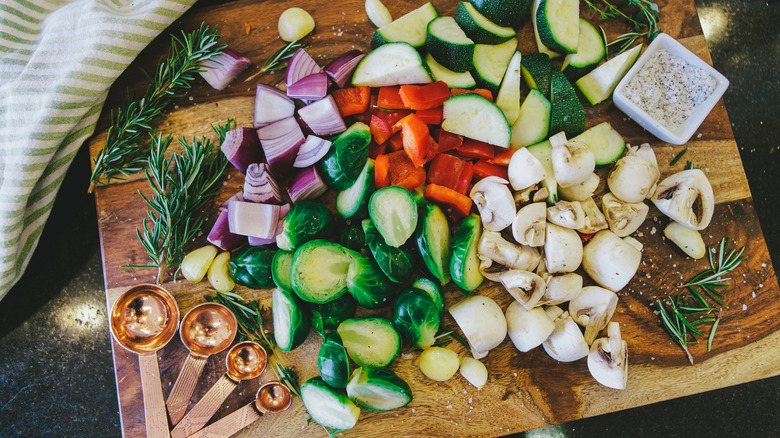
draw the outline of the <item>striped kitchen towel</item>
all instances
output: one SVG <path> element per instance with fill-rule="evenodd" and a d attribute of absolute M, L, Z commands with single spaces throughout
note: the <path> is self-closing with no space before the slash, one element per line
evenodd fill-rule
<path fill-rule="evenodd" d="M 66 172 L 79 147 L 92 134 L 111 85 L 142 49 L 192 5 L 196 0 L 0 0 L 0 300 L 21 277 L 36 246 Z"/>

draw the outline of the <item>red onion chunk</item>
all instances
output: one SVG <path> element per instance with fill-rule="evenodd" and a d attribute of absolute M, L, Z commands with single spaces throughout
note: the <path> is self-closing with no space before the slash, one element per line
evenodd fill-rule
<path fill-rule="evenodd" d="M 287 69 L 285 75 L 285 84 L 288 88 L 299 80 L 305 77 L 313 74 L 322 72 L 322 70 L 313 58 L 302 48 L 299 48 L 289 60 Z"/>
<path fill-rule="evenodd" d="M 275 175 L 285 175 L 292 167 L 296 159 L 300 146 L 304 143 L 305 139 L 300 127 L 294 117 L 289 117 L 259 129 L 257 131 L 266 160 Z"/>
<path fill-rule="evenodd" d="M 308 105 L 298 110 L 298 114 L 315 135 L 328 135 L 340 133 L 347 129 L 333 97 L 329 95 L 323 99 Z"/>
<path fill-rule="evenodd" d="M 328 78 L 326 74 L 322 72 L 303 77 L 287 88 L 287 95 L 290 97 L 305 100 L 317 100 L 321 99 L 327 95 L 328 82 Z"/>
<path fill-rule="evenodd" d="M 242 127 L 228 131 L 221 146 L 221 150 L 233 166 L 237 168 L 240 172 L 245 173 L 249 165 L 260 161 L 261 157 L 261 151 L 259 139 L 255 129 Z"/>
<path fill-rule="evenodd" d="M 227 210 L 229 202 L 234 200 L 239 201 L 244 201 L 243 194 L 243 192 L 237 192 L 232 196 L 220 205 L 218 209 L 220 212 L 225 211 Z"/>
<path fill-rule="evenodd" d="M 266 238 L 274 237 L 279 215 L 280 206 L 278 205 L 256 203 L 241 201 L 231 201 L 228 205 L 228 219 L 230 232 L 238 235 Z"/>
<path fill-rule="evenodd" d="M 274 238 L 268 238 L 248 237 L 248 241 L 250 246 L 258 246 L 272 244 L 276 244 L 276 236 L 282 233 L 284 226 L 284 218 L 291 208 L 290 204 L 285 204 L 280 207 L 279 216 L 277 223 L 275 234 Z"/>
<path fill-rule="evenodd" d="M 254 111 L 254 127 L 259 128 L 289 117 L 293 116 L 295 112 L 295 104 L 284 92 L 274 87 L 259 83 L 257 87 Z"/>
<path fill-rule="evenodd" d="M 205 68 L 200 74 L 206 81 L 210 85 L 217 90 L 222 90 L 240 74 L 251 65 L 251 60 L 242 54 L 230 48 L 225 48 L 220 54 L 212 58 L 201 63 L 201 66 Z"/>
<path fill-rule="evenodd" d="M 243 197 L 245 201 L 260 203 L 264 203 L 281 204 L 281 195 L 279 187 L 277 183 L 270 173 L 268 165 L 261 163 L 252 163 L 247 170 L 244 185 Z"/>
<path fill-rule="evenodd" d="M 301 170 L 293 176 L 287 190 L 292 202 L 295 203 L 300 200 L 317 198 L 327 191 L 327 187 L 314 166 L 310 166 Z"/>
<path fill-rule="evenodd" d="M 247 237 L 229 232 L 229 215 L 227 209 L 221 210 L 219 215 L 207 237 L 207 241 L 224 251 L 229 251 L 238 248 L 246 243 Z"/>
<path fill-rule="evenodd" d="M 362 51 L 356 49 L 346 52 L 335 59 L 325 67 L 325 72 L 341 89 L 345 86 L 351 77 L 358 63 L 366 56 Z"/>
<path fill-rule="evenodd" d="M 309 135 L 301 146 L 295 161 L 292 167 L 299 168 L 304 168 L 312 165 L 316 163 L 325 156 L 330 149 L 332 142 L 313 135 Z"/>

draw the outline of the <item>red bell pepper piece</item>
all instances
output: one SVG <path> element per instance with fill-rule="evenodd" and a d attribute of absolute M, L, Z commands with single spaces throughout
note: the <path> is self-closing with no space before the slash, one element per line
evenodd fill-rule
<path fill-rule="evenodd" d="M 399 86 L 392 86 L 388 87 L 380 87 L 377 100 L 377 106 L 386 109 L 409 109 L 404 103 L 399 94 L 400 88 Z"/>
<path fill-rule="evenodd" d="M 457 186 L 455 187 L 455 191 L 464 195 L 468 194 L 470 185 L 474 174 L 473 167 L 473 163 L 467 161 L 464 167 L 461 172 Z"/>
<path fill-rule="evenodd" d="M 405 110 L 397 111 L 388 111 L 380 110 L 375 108 L 371 110 L 373 116 L 375 115 L 385 121 L 388 126 L 391 127 L 404 117 L 412 113 L 409 111 L 403 111 Z"/>
<path fill-rule="evenodd" d="M 389 125 L 381 118 L 375 115 L 372 115 L 369 127 L 372 138 L 376 143 L 380 144 L 384 144 L 393 134 Z"/>
<path fill-rule="evenodd" d="M 467 94 L 476 94 L 481 96 L 493 102 L 493 96 L 491 91 L 486 89 L 469 89 L 453 88 L 450 90 L 452 95 Z"/>
<path fill-rule="evenodd" d="M 488 163 L 504 167 L 508 167 L 510 161 L 512 157 L 516 150 L 511 148 L 507 149 L 499 147 L 495 148 L 496 155 L 492 158 L 487 160 Z"/>
<path fill-rule="evenodd" d="M 443 109 L 441 106 L 435 108 L 423 110 L 417 110 L 416 112 L 417 116 L 421 118 L 426 124 L 433 125 L 437 125 L 442 123 L 442 117 Z"/>
<path fill-rule="evenodd" d="M 462 145 L 457 148 L 459 154 L 468 158 L 489 159 L 494 157 L 494 147 L 487 143 L 471 139 L 465 139 Z"/>
<path fill-rule="evenodd" d="M 499 166 L 494 165 L 489 163 L 485 160 L 480 160 L 474 164 L 473 169 L 474 175 L 476 175 L 483 178 L 491 176 L 496 176 L 508 180 L 508 174 L 507 169 Z"/>
<path fill-rule="evenodd" d="M 399 121 L 395 126 L 399 126 L 402 128 L 403 142 L 403 148 L 415 166 L 419 167 L 425 164 L 428 149 L 430 142 L 429 140 L 430 136 L 428 125 L 415 114 L 410 114 Z"/>
<path fill-rule="evenodd" d="M 429 184 L 425 186 L 424 197 L 430 201 L 445 204 L 445 205 L 453 208 L 456 213 L 462 216 L 467 216 L 471 210 L 472 200 L 467 196 L 449 188 L 435 184 Z"/>
<path fill-rule="evenodd" d="M 398 151 L 386 155 L 389 161 L 389 185 L 404 187 L 411 191 L 425 183 L 426 174 L 424 168 L 416 166 L 408 156 L 405 151 Z M 375 164 L 375 173 L 376 171 L 376 162 Z"/>
<path fill-rule="evenodd" d="M 387 144 L 390 151 L 393 152 L 403 150 L 403 133 L 399 131 L 394 134 L 391 137 L 386 144 Z"/>
<path fill-rule="evenodd" d="M 429 183 L 440 185 L 456 190 L 459 184 L 461 174 L 467 162 L 459 158 L 449 154 L 438 154 L 431 161 L 426 180 Z"/>
<path fill-rule="evenodd" d="M 389 160 L 388 155 L 378 155 L 375 160 L 374 167 L 375 186 L 378 189 L 390 186 L 389 165 Z"/>
<path fill-rule="evenodd" d="M 379 156 L 385 153 L 387 147 L 387 143 L 383 144 L 379 144 L 372 140 L 369 144 L 369 158 L 375 159 Z"/>
<path fill-rule="evenodd" d="M 357 87 L 338 89 L 334 90 L 331 94 L 336 102 L 342 116 L 348 116 L 365 112 L 368 108 L 371 96 L 370 88 L 366 86 Z"/>
<path fill-rule="evenodd" d="M 451 133 L 440 128 L 437 140 L 438 138 L 438 149 L 439 153 L 448 151 L 460 147 L 463 143 L 463 137 L 459 135 Z"/>
<path fill-rule="evenodd" d="M 403 85 L 400 87 L 399 94 L 406 108 L 417 110 L 425 110 L 434 108 L 442 105 L 444 101 L 451 97 L 451 93 L 446 82 L 438 81 L 424 85 Z"/>

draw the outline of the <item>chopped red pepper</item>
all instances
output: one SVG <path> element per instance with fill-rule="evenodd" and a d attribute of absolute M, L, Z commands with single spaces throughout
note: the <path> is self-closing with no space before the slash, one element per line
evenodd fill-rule
<path fill-rule="evenodd" d="M 370 111 L 373 115 L 375 115 L 385 121 L 388 126 L 391 127 L 404 117 L 412 113 L 409 111 L 388 111 L 380 110 L 375 108 Z"/>
<path fill-rule="evenodd" d="M 473 169 L 474 175 L 478 176 L 483 178 L 491 176 L 496 176 L 508 180 L 508 173 L 506 168 L 494 165 L 489 163 L 485 160 L 480 160 L 474 164 Z"/>
<path fill-rule="evenodd" d="M 378 155 L 375 160 L 374 167 L 375 185 L 377 189 L 378 189 L 390 186 L 389 167 L 389 160 L 388 155 Z"/>
<path fill-rule="evenodd" d="M 399 151 L 403 149 L 403 133 L 399 131 L 392 135 L 386 144 L 387 144 L 391 152 Z"/>
<path fill-rule="evenodd" d="M 457 148 L 459 154 L 468 158 L 489 159 L 494 157 L 494 147 L 487 143 L 471 139 L 465 139 L 462 145 Z"/>
<path fill-rule="evenodd" d="M 595 234 L 595 233 L 588 234 L 582 233 L 578 231 L 579 232 L 577 232 L 581 239 L 583 243 L 586 243 L 592 239 Z"/>
<path fill-rule="evenodd" d="M 438 81 L 424 85 L 403 85 L 400 87 L 399 94 L 406 108 L 417 110 L 425 110 L 434 108 L 442 105 L 444 101 L 451 97 L 451 93 L 446 82 Z"/>
<path fill-rule="evenodd" d="M 426 180 L 429 183 L 435 184 L 447 187 L 456 191 L 460 181 L 460 176 L 467 164 L 467 162 L 459 158 L 449 154 L 438 154 L 431 161 Z"/>
<path fill-rule="evenodd" d="M 438 152 L 445 152 L 460 147 L 463 143 L 463 137 L 459 135 L 451 133 L 442 129 L 440 129 L 437 137 L 438 141 Z"/>
<path fill-rule="evenodd" d="M 510 161 L 512 157 L 516 150 L 511 148 L 507 149 L 499 147 L 495 148 L 496 155 L 492 158 L 487 160 L 488 163 L 505 167 L 508 167 Z"/>
<path fill-rule="evenodd" d="M 472 179 L 474 174 L 472 162 L 467 161 L 465 165 L 460 174 L 458 184 L 454 190 L 462 194 L 468 194 Z"/>
<path fill-rule="evenodd" d="M 425 164 L 425 160 L 430 142 L 429 141 L 430 135 L 428 125 L 415 114 L 410 114 L 399 121 L 395 126 L 399 126 L 402 128 L 403 140 L 403 146 L 405 151 L 416 167 L 419 167 Z"/>
<path fill-rule="evenodd" d="M 408 156 L 405 151 L 398 151 L 386 155 L 389 161 L 389 185 L 404 187 L 411 191 L 417 187 L 425 183 L 425 179 L 426 175 L 423 167 L 417 167 Z M 375 164 L 375 173 L 376 171 L 376 162 Z"/>
<path fill-rule="evenodd" d="M 493 102 L 493 96 L 491 91 L 486 89 L 469 89 L 453 88 L 450 90 L 452 95 L 467 94 L 476 94 L 481 96 Z"/>
<path fill-rule="evenodd" d="M 429 184 L 425 186 L 424 197 L 430 201 L 445 204 L 445 205 L 453 208 L 456 213 L 462 216 L 467 216 L 471 210 L 472 200 L 467 196 L 449 188 L 435 184 Z"/>
<path fill-rule="evenodd" d="M 375 159 L 379 156 L 385 153 L 387 147 L 387 143 L 383 144 L 379 144 L 372 140 L 369 144 L 369 158 Z"/>
<path fill-rule="evenodd" d="M 386 109 L 409 109 L 404 103 L 399 93 L 401 87 L 397 86 L 393 86 L 389 87 L 380 87 L 377 100 L 377 106 Z"/>
<path fill-rule="evenodd" d="M 417 116 L 421 118 L 426 124 L 433 125 L 438 125 L 442 123 L 442 118 L 443 108 L 440 106 L 435 108 L 423 110 L 417 110 L 416 112 Z"/>
<path fill-rule="evenodd" d="M 389 125 L 381 118 L 372 114 L 369 128 L 372 138 L 376 143 L 380 144 L 384 144 L 393 134 Z"/>
<path fill-rule="evenodd" d="M 362 87 L 357 87 L 338 89 L 334 90 L 331 94 L 336 102 L 342 116 L 348 116 L 365 112 L 368 108 L 371 96 L 370 88 L 366 86 L 360 86 Z"/>

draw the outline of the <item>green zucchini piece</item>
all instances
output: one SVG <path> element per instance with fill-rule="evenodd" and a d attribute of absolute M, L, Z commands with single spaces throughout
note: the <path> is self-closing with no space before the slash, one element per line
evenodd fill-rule
<path fill-rule="evenodd" d="M 437 17 L 438 13 L 432 3 L 429 2 L 386 25 L 381 27 L 375 31 L 371 41 L 371 45 L 374 49 L 388 43 L 399 42 L 404 42 L 416 47 L 422 47 L 425 42 L 427 27 L 429 22 Z"/>
<path fill-rule="evenodd" d="M 439 287 L 436 283 L 429 279 L 424 277 L 420 277 L 412 283 L 412 287 L 426 292 L 431 298 L 434 302 L 440 314 L 442 314 L 444 309 L 444 301 L 443 296 Z"/>
<path fill-rule="evenodd" d="M 276 237 L 276 242 L 278 247 L 283 250 L 290 251 L 294 250 L 306 242 L 314 239 L 327 238 L 331 236 L 335 230 L 335 226 L 333 217 L 329 210 L 322 205 L 316 202 L 308 200 L 303 200 L 293 205 L 289 212 L 285 216 L 282 232 Z"/>
<path fill-rule="evenodd" d="M 460 135 L 494 145 L 506 148 L 510 147 L 511 129 L 502 111 L 492 102 L 479 95 L 473 94 L 461 94 L 448 98 L 443 105 L 443 120 L 441 128 L 451 133 Z"/>
<path fill-rule="evenodd" d="M 519 116 L 520 106 L 521 61 L 522 57 L 520 52 L 516 51 L 510 60 L 495 101 L 496 105 L 503 111 L 508 124 L 513 125 Z"/>
<path fill-rule="evenodd" d="M 290 276 L 292 260 L 293 259 L 294 251 L 278 250 L 272 259 L 271 270 L 273 281 L 277 287 L 290 291 L 292 290 L 292 285 Z"/>
<path fill-rule="evenodd" d="M 321 377 L 314 377 L 303 384 L 300 389 L 301 395 L 301 399 L 307 411 L 313 420 L 322 426 L 336 430 L 344 430 L 351 429 L 356 424 L 360 414 L 360 409 L 349 399 L 345 393 L 336 390 L 332 388 L 323 381 Z"/>
<path fill-rule="evenodd" d="M 481 44 L 500 44 L 516 36 L 515 30 L 510 27 L 503 27 L 496 24 L 487 18 L 475 8 L 473 4 L 469 2 L 461 1 L 458 6 L 455 13 L 454 18 L 468 37 L 476 43 Z"/>
<path fill-rule="evenodd" d="M 516 149 L 543 141 L 548 135 L 550 124 L 551 104 L 538 89 L 532 89 L 527 96 L 520 108 L 518 119 L 512 126 L 512 131 L 511 146 Z"/>
<path fill-rule="evenodd" d="M 249 246 L 232 256 L 229 261 L 230 272 L 231 276 L 235 282 L 251 288 L 258 289 L 273 287 L 274 283 L 272 273 L 272 262 L 277 249 L 272 247 L 264 246 Z"/>
<path fill-rule="evenodd" d="M 479 267 L 480 263 L 477 251 L 478 243 L 482 233 L 482 227 L 480 217 L 473 214 L 463 219 L 453 237 L 452 243 L 450 269 L 450 273 L 454 282 L 462 289 L 466 291 L 472 291 L 478 287 L 483 281 L 483 276 L 480 271 Z"/>
<path fill-rule="evenodd" d="M 560 53 L 576 53 L 578 48 L 579 32 L 578 19 L 579 21 L 579 0 L 541 0 L 536 11 L 536 20 L 539 37 L 542 43 L 551 50 Z"/>
<path fill-rule="evenodd" d="M 290 351 L 301 345 L 307 339 L 311 325 L 311 319 L 303 304 L 295 294 L 281 288 L 275 288 L 272 294 L 272 311 L 274 334 L 274 338 L 280 350 L 285 351 Z"/>
<path fill-rule="evenodd" d="M 444 16 L 440 16 L 433 20 L 429 23 L 426 37 L 425 46 L 427 50 L 439 64 L 452 71 L 459 73 L 467 72 L 472 68 L 473 64 L 474 50 L 475 44 L 463 31 L 452 17 Z"/>
<path fill-rule="evenodd" d="M 441 284 L 445 284 L 449 282 L 449 276 L 448 272 L 450 252 L 450 239 L 451 235 L 447 219 L 441 208 L 437 205 L 433 204 L 428 204 L 421 208 L 422 214 L 422 219 L 419 227 L 416 233 L 416 242 L 418 250 L 425 265 L 429 272 L 438 279 Z"/>
<path fill-rule="evenodd" d="M 424 84 L 432 82 L 429 72 L 418 51 L 406 42 L 399 42 L 385 44 L 373 50 L 360 61 L 353 74 L 352 81 L 352 86 L 366 86 L 375 87 L 414 84 Z"/>
<path fill-rule="evenodd" d="M 322 240 L 314 240 L 306 243 L 297 249 L 293 257 L 291 268 L 291 281 L 293 289 L 299 297 L 305 301 L 315 303 L 325 303 L 335 299 L 347 292 L 346 280 L 350 264 L 355 256 L 354 252 L 347 249 L 338 244 Z"/>
<path fill-rule="evenodd" d="M 577 80 L 575 84 L 582 94 L 592 105 L 596 105 L 610 97 L 620 81 L 637 60 L 642 50 L 642 44 L 639 45 L 622 53 L 594 69 L 594 70 Z"/>
<path fill-rule="evenodd" d="M 360 408 L 377 411 L 387 411 L 403 407 L 412 401 L 412 391 L 407 383 L 390 370 L 364 368 L 360 367 L 354 371 L 346 388 L 348 397 Z"/>
<path fill-rule="evenodd" d="M 513 38 L 501 44 L 495 45 L 476 44 L 474 51 L 474 77 L 478 86 L 488 89 L 495 95 L 497 94 L 501 83 L 510 61 L 517 49 L 517 38 Z"/>
<path fill-rule="evenodd" d="M 476 9 L 488 19 L 500 26 L 516 28 L 520 26 L 524 21 L 530 17 L 533 0 L 470 0 Z"/>
<path fill-rule="evenodd" d="M 354 317 L 356 311 L 357 305 L 351 295 L 347 293 L 338 298 L 323 304 L 313 304 L 311 308 L 312 318 L 312 325 L 317 332 L 324 336 L 326 332 L 336 329 L 340 323 L 347 319 Z"/>
<path fill-rule="evenodd" d="M 548 55 L 549 59 L 554 59 L 562 55 L 548 48 L 541 40 L 539 34 L 539 29 L 537 17 L 537 14 L 541 0 L 533 0 L 533 3 L 531 13 L 532 25 L 533 27 L 535 40 L 537 47 L 539 53 Z"/>
<path fill-rule="evenodd" d="M 374 160 L 369 158 L 366 162 L 357 179 L 354 184 L 345 190 L 338 193 L 336 200 L 336 208 L 339 214 L 345 218 L 350 218 L 354 216 L 365 216 L 365 214 L 369 198 L 374 190 Z"/>
<path fill-rule="evenodd" d="M 371 259 L 364 257 L 356 257 L 352 262 L 349 268 L 347 276 L 347 288 L 350 294 L 360 306 L 369 309 L 376 309 L 391 303 L 396 295 L 396 285 L 388 279 L 376 263 Z"/>
<path fill-rule="evenodd" d="M 390 280 L 396 283 L 402 283 L 410 279 L 414 268 L 414 253 L 405 246 L 396 248 L 387 244 L 374 226 L 370 219 L 366 219 L 361 222 L 365 239 L 365 243 L 380 268 Z"/>
<path fill-rule="evenodd" d="M 369 153 L 368 146 L 371 140 L 370 128 L 363 123 L 357 122 L 350 126 L 347 130 L 340 134 L 333 140 L 331 148 L 321 161 L 317 163 L 318 169 L 323 180 L 330 188 L 340 191 L 345 190 L 355 183 L 364 167 Z"/>
<path fill-rule="evenodd" d="M 549 141 L 547 140 L 527 147 L 527 150 L 539 160 L 544 167 L 547 175 L 541 182 L 542 186 L 548 190 L 548 205 L 554 205 L 558 200 L 558 195 L 557 191 L 558 187 L 556 179 L 555 180 L 552 164 L 552 156 L 551 158 L 552 147 Z"/>
<path fill-rule="evenodd" d="M 572 141 L 581 141 L 587 144 L 594 153 L 596 164 L 601 165 L 611 164 L 617 161 L 623 154 L 625 147 L 625 141 L 621 135 L 611 127 L 607 121 L 590 128 L 578 136 L 572 139 Z"/>
<path fill-rule="evenodd" d="M 470 72 L 457 73 L 444 67 L 440 64 L 428 53 L 425 58 L 425 61 L 430 71 L 432 76 L 435 81 L 443 81 L 451 88 L 471 88 L 476 86 L 474 79 Z"/>
<path fill-rule="evenodd" d="M 550 99 L 550 86 L 552 71 L 552 66 L 550 62 L 550 57 L 544 53 L 537 53 L 528 55 L 522 57 L 521 64 L 522 75 L 523 79 L 528 86 L 533 89 L 537 89 L 542 93 L 545 98 Z"/>
<path fill-rule="evenodd" d="M 382 236 L 387 244 L 393 247 L 399 247 L 405 243 L 414 232 L 417 226 L 418 216 L 417 206 L 411 192 L 404 187 L 390 186 L 376 191 L 370 196 L 368 211 L 373 224 Z"/>
<path fill-rule="evenodd" d="M 357 364 L 362 367 L 383 368 L 389 365 L 399 353 L 401 344 L 401 337 L 389 319 L 378 317 L 364 317 L 360 318 L 347 319 L 340 324 L 337 330 L 350 357 Z"/>
<path fill-rule="evenodd" d="M 335 388 L 346 388 L 350 378 L 349 359 L 341 338 L 337 332 L 333 331 L 324 335 L 323 341 L 319 350 L 317 362 L 320 376 L 325 383 Z"/>
<path fill-rule="evenodd" d="M 566 133 L 567 138 L 572 138 L 584 132 L 586 125 L 584 110 L 574 89 L 571 84 L 561 71 L 553 68 L 551 82 L 551 109 L 549 134 L 553 135 L 562 131 Z"/>
<path fill-rule="evenodd" d="M 600 31 L 587 21 L 581 18 L 579 19 L 579 39 L 577 52 L 573 54 L 568 54 L 564 59 L 561 69 L 566 77 L 572 82 L 593 70 L 606 55 L 606 51 L 604 39 Z"/>
<path fill-rule="evenodd" d="M 427 292 L 419 289 L 413 288 L 401 293 L 395 302 L 393 312 L 393 324 L 404 339 L 408 340 L 418 348 L 424 350 L 434 344 L 436 334 L 439 328 L 440 320 L 440 314 L 435 302 Z"/>

